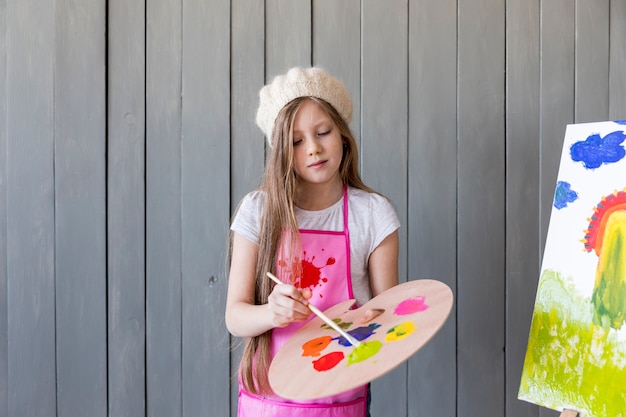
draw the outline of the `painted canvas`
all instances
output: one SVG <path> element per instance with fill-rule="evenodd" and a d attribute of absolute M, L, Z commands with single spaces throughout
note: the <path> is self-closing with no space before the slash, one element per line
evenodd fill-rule
<path fill-rule="evenodd" d="M 532 320 L 518 398 L 555 410 L 571 409 L 592 417 L 626 417 L 626 142 L 626 121 L 567 125 Z"/>

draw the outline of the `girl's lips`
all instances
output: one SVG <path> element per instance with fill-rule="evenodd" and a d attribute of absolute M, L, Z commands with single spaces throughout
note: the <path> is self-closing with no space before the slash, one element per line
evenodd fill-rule
<path fill-rule="evenodd" d="M 310 168 L 315 168 L 319 167 L 323 165 L 328 161 L 324 160 L 319 160 L 321 161 L 317 161 L 309 165 Z"/>

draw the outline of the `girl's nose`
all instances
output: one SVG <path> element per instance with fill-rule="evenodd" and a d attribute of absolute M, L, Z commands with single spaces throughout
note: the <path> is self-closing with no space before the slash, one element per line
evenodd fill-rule
<path fill-rule="evenodd" d="M 312 139 L 308 141 L 308 152 L 311 156 L 312 155 L 319 153 L 321 150 L 321 146 L 318 141 L 317 138 L 312 138 Z"/>

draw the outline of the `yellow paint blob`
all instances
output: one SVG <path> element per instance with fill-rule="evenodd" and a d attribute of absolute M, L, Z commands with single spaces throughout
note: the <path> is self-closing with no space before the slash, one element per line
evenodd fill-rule
<path fill-rule="evenodd" d="M 386 342 L 392 342 L 401 340 L 407 337 L 416 330 L 416 328 L 412 321 L 407 321 L 391 328 L 387 333 L 385 339 Z"/>

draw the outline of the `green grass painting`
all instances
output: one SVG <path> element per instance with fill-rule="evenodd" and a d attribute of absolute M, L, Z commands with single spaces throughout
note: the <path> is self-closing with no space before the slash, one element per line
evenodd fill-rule
<path fill-rule="evenodd" d="M 544 271 L 540 280 L 540 286 L 533 316 L 525 362 L 518 398 L 554 409 L 571 408 L 595 417 L 605 416 L 618 417 L 626 417 L 626 349 L 624 343 L 620 343 L 612 332 L 603 327 L 593 324 L 593 307 L 589 300 L 584 300 L 575 293 L 575 288 L 555 271 Z"/>

